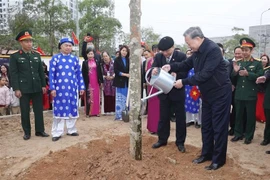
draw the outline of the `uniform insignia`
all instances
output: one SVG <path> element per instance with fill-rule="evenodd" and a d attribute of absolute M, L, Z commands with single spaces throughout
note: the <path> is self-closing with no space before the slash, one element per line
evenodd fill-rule
<path fill-rule="evenodd" d="M 29 32 L 27 31 L 26 30 L 25 35 L 29 35 Z"/>
<path fill-rule="evenodd" d="M 263 69 L 265 70 L 270 68 L 270 66 L 268 66 Z"/>
<path fill-rule="evenodd" d="M 22 54 L 22 50 L 20 50 L 19 53 Z"/>
<path fill-rule="evenodd" d="M 26 60 L 25 59 L 24 57 L 22 57 L 18 59 L 22 60 Z"/>
<path fill-rule="evenodd" d="M 38 57 L 34 57 L 34 59 L 38 59 Z"/>
<path fill-rule="evenodd" d="M 242 44 L 243 44 L 247 43 L 245 39 L 243 41 L 242 39 Z"/>
<path fill-rule="evenodd" d="M 256 66 L 249 66 L 249 68 L 254 68 Z"/>

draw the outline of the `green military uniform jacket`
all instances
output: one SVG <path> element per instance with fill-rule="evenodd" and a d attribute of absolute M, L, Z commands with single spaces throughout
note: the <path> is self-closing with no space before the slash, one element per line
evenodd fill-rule
<path fill-rule="evenodd" d="M 252 57 L 251 58 L 249 61 L 239 60 L 238 59 L 237 63 L 240 67 L 240 70 L 244 70 L 244 67 L 248 72 L 248 76 L 240 76 L 238 72 L 232 72 L 231 77 L 236 83 L 235 98 L 235 100 L 256 100 L 257 98 L 257 87 L 256 80 L 259 76 L 263 75 L 263 69 L 261 61 Z"/>
<path fill-rule="evenodd" d="M 23 50 L 19 50 L 11 55 L 10 58 L 10 66 L 11 84 L 13 88 L 14 91 L 19 90 L 23 93 L 31 93 L 40 92 L 42 91 L 42 87 L 46 87 L 44 72 L 41 59 L 39 53 L 32 51 L 28 54 L 26 54 Z"/>

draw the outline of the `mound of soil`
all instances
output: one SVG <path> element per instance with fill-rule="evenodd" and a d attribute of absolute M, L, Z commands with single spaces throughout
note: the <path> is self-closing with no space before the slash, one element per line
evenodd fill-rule
<path fill-rule="evenodd" d="M 233 162 L 233 160 L 228 158 L 225 166 L 218 170 L 214 171 L 208 171 L 203 168 L 211 162 L 207 162 L 197 165 L 192 163 L 193 159 L 200 154 L 200 149 L 190 145 L 186 145 L 187 151 L 186 153 L 180 153 L 173 142 L 170 142 L 167 146 L 157 149 L 152 149 L 150 145 L 156 142 L 157 137 L 146 135 L 143 136 L 143 159 L 139 161 L 132 159 L 129 153 L 129 136 L 108 136 L 106 139 L 94 140 L 87 143 L 80 143 L 74 146 L 59 151 L 53 152 L 51 151 L 47 156 L 32 164 L 32 165 L 20 179 L 29 180 L 37 179 L 48 180 L 60 179 L 71 180 L 76 179 L 80 180 L 87 179 L 117 180 L 132 179 L 148 179 L 181 180 L 204 180 L 213 179 L 217 180 L 228 179 L 232 180 L 247 179 L 257 180 L 262 179 L 267 179 L 267 176 L 260 176 L 242 168 Z"/>

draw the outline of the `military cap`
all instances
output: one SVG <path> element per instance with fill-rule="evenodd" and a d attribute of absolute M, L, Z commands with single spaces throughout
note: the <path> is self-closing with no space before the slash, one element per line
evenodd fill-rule
<path fill-rule="evenodd" d="M 64 43 L 72 43 L 70 44 L 74 45 L 74 43 L 72 39 L 68 37 L 65 37 L 61 39 L 59 43 L 59 47 Z"/>
<path fill-rule="evenodd" d="M 247 38 L 241 38 L 240 41 L 241 49 L 243 47 L 247 47 L 254 48 L 256 45 L 255 44 L 251 39 Z"/>
<path fill-rule="evenodd" d="M 174 42 L 174 41 L 171 37 L 167 36 L 163 37 L 159 42 L 158 47 L 159 50 L 164 51 L 170 49 L 172 46 L 173 48 Z"/>
<path fill-rule="evenodd" d="M 24 30 L 22 31 L 17 35 L 15 40 L 20 41 L 27 39 L 33 39 L 32 36 L 32 31 L 30 30 Z"/>

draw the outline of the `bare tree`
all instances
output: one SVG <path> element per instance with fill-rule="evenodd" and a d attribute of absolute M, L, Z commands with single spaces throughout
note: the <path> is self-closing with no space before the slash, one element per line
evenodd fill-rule
<path fill-rule="evenodd" d="M 141 56 L 142 52 L 140 43 L 141 41 L 140 25 L 141 23 L 141 0 L 131 0 L 129 5 L 130 9 L 130 28 L 131 34 L 130 39 L 131 37 L 130 46 L 131 54 L 130 61 L 130 84 L 129 88 L 130 96 L 130 124 L 131 128 L 130 137 L 130 152 L 133 158 L 137 160 L 142 160 L 142 139 L 141 122 L 141 118 L 140 111 L 141 105 L 140 101 L 141 95 Z"/>

